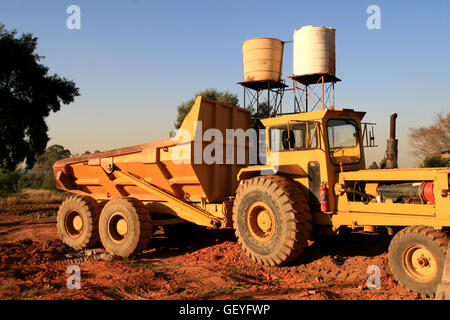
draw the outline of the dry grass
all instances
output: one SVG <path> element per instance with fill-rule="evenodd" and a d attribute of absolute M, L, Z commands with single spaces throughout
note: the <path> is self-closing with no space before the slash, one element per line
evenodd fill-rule
<path fill-rule="evenodd" d="M 34 204 L 55 203 L 59 203 L 63 201 L 67 197 L 67 193 L 47 190 L 24 189 L 20 193 L 9 196 L 5 198 L 0 198 L 0 207 L 9 207 L 21 204 Z"/>

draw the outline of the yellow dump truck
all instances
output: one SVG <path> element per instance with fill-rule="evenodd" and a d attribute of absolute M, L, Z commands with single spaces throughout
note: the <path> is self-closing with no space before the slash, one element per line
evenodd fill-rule
<path fill-rule="evenodd" d="M 123 256 L 139 253 L 147 247 L 156 226 L 183 226 L 187 222 L 211 228 L 234 228 L 239 244 L 252 260 L 265 265 L 282 265 L 298 257 L 308 245 L 307 241 L 325 231 L 337 233 L 345 228 L 362 229 L 369 232 L 384 229 L 393 235 L 389 250 L 389 263 L 394 276 L 402 285 L 419 294 L 433 295 L 441 279 L 448 243 L 447 231 L 450 225 L 449 168 L 365 170 L 363 112 L 346 109 L 324 110 L 286 115 L 262 119 L 265 129 L 265 164 L 256 164 L 254 160 L 255 141 L 252 135 L 250 113 L 245 109 L 197 97 L 193 107 L 185 119 L 175 138 L 125 148 L 57 161 L 53 168 L 58 188 L 75 194 L 63 202 L 58 213 L 57 226 L 62 241 L 73 248 L 78 249 L 95 246 L 100 242 L 112 254 Z"/>

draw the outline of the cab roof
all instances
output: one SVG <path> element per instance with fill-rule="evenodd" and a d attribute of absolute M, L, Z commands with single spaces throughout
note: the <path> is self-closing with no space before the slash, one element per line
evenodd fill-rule
<path fill-rule="evenodd" d="M 270 118 L 260 119 L 264 126 L 268 127 L 276 125 L 280 125 L 285 124 L 292 121 L 319 121 L 326 118 L 336 117 L 341 118 L 351 118 L 360 121 L 362 120 L 366 113 L 366 112 L 355 111 L 352 109 L 336 109 L 332 110 L 326 109 L 328 110 L 321 110 L 308 112 L 304 112 L 286 115 L 278 116 Z"/>

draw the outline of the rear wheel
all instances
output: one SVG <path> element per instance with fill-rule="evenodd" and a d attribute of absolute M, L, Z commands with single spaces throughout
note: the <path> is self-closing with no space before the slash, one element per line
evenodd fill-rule
<path fill-rule="evenodd" d="M 244 251 L 255 261 L 262 264 L 271 266 L 284 264 L 298 257 L 307 246 L 307 240 L 311 239 L 312 227 L 312 220 L 309 206 L 303 193 L 299 186 L 291 179 L 279 176 L 261 176 L 246 180 L 238 188 L 233 208 L 233 220 L 235 232 L 239 242 Z"/>
<path fill-rule="evenodd" d="M 424 226 L 414 226 L 403 229 L 394 236 L 389 247 L 389 264 L 392 272 L 399 283 L 414 293 L 429 296 L 434 296 L 437 286 L 441 281 L 445 262 L 448 240 L 447 235 L 430 227 Z"/>
<path fill-rule="evenodd" d="M 149 212 L 147 211 L 137 203 L 132 203 L 125 199 L 118 198 L 110 201 L 106 204 L 101 213 L 99 223 L 99 232 L 101 241 L 105 249 L 112 254 L 124 257 L 142 252 L 148 244 L 152 235 L 152 229 Z"/>
<path fill-rule="evenodd" d="M 77 250 L 93 247 L 99 243 L 98 223 L 99 215 L 99 208 L 95 200 L 89 197 L 74 195 L 76 196 L 71 196 L 64 200 L 59 209 L 57 216 L 57 230 L 62 241 L 67 245 Z"/>

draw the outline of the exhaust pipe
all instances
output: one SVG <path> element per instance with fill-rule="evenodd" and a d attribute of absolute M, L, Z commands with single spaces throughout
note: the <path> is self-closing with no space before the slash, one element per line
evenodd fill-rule
<path fill-rule="evenodd" d="M 395 141 L 396 129 L 396 123 L 397 113 L 395 113 L 391 115 L 390 120 L 390 139 L 394 139 Z"/>
<path fill-rule="evenodd" d="M 387 141 L 386 160 L 386 168 L 389 169 L 398 168 L 398 141 L 395 137 L 396 133 L 396 124 L 397 114 L 395 113 L 391 115 L 390 120 L 390 137 Z"/>

